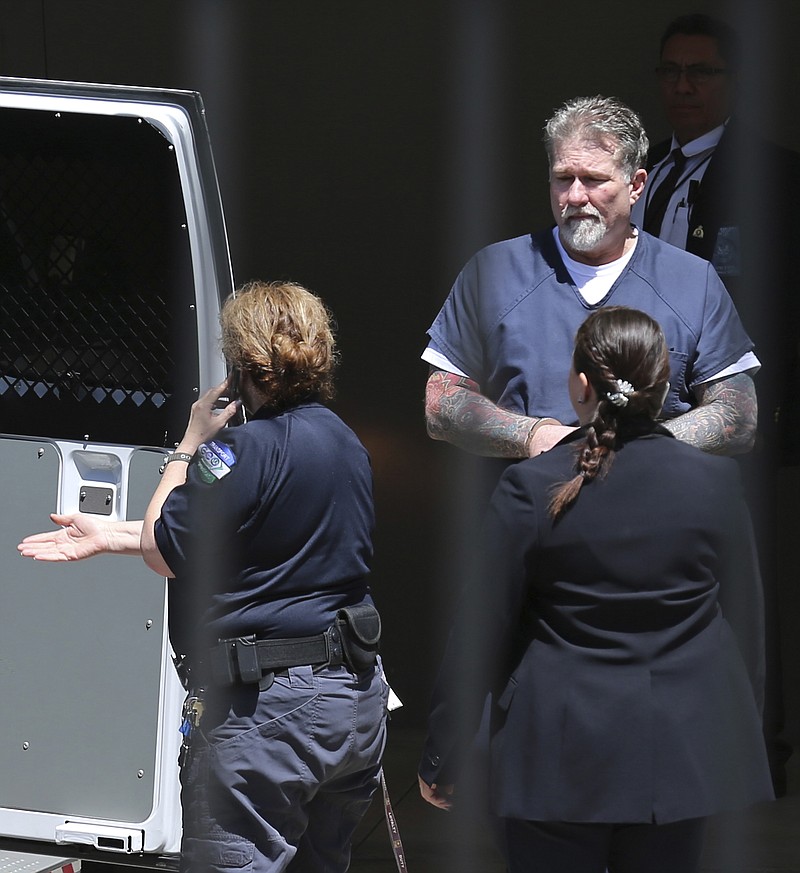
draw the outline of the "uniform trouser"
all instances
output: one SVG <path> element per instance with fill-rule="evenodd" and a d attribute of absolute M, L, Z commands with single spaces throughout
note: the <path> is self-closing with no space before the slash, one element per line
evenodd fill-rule
<path fill-rule="evenodd" d="M 605 873 L 687 873 L 697 873 L 701 854 L 705 819 L 694 819 L 660 825 L 652 824 L 632 824 L 626 825 L 535 822 L 506 819 L 505 823 L 507 860 L 509 873 Z"/>
<path fill-rule="evenodd" d="M 276 676 L 271 688 L 261 692 L 251 684 L 216 690 L 207 697 L 200 725 L 193 732 L 181 772 L 183 817 L 182 872 L 235 871 L 239 873 L 344 873 L 349 865 L 352 834 L 366 812 L 379 782 L 381 759 L 385 743 L 388 688 L 378 666 L 357 676 L 344 667 L 328 668 L 294 667 Z"/>

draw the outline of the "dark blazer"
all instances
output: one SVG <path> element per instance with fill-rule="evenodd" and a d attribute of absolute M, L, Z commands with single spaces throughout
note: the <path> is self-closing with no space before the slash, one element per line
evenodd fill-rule
<path fill-rule="evenodd" d="M 666 822 L 702 816 L 773 797 L 759 714 L 764 672 L 761 592 L 749 521 L 735 461 L 702 453 L 659 430 L 626 443 L 617 454 L 606 478 L 588 484 L 562 519 L 554 525 L 547 514 L 550 488 L 574 474 L 574 448 L 568 441 L 539 457 L 508 467 L 494 493 L 486 519 L 483 558 L 473 590 L 463 600 L 435 688 L 420 775 L 428 784 L 457 782 L 485 692 L 493 690 L 495 722 L 491 748 L 492 807 L 497 816 L 523 819 L 580 822 Z"/>
<path fill-rule="evenodd" d="M 800 156 L 751 132 L 734 117 L 728 124 L 691 199 L 686 250 L 712 262 L 719 272 L 754 343 L 763 368 L 755 378 L 759 401 L 759 430 L 771 450 L 781 453 L 785 462 L 799 463 L 795 455 L 800 447 L 800 411 L 796 400 L 795 379 L 800 373 L 796 351 L 800 336 L 800 303 L 794 266 L 795 251 L 800 234 L 800 211 L 796 208 L 800 194 Z M 669 154 L 671 139 L 654 146 L 648 158 L 648 170 Z"/>
<path fill-rule="evenodd" d="M 747 130 L 734 118 L 728 123 L 720 141 L 713 153 L 700 183 L 692 195 L 689 216 L 689 229 L 684 249 L 714 263 L 720 231 L 724 228 L 743 229 L 755 237 L 757 226 L 765 229 L 773 238 L 764 235 L 764 242 L 774 247 L 776 240 L 787 241 L 793 237 L 787 228 L 798 225 L 798 219 L 793 217 L 800 184 L 800 157 L 795 153 L 768 141 Z M 666 157 L 671 148 L 671 139 L 662 141 L 650 150 L 647 165 L 648 171 Z"/>

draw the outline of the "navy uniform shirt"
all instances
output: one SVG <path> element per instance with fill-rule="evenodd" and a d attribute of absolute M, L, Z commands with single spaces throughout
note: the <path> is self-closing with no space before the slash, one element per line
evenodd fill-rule
<path fill-rule="evenodd" d="M 187 482 L 170 493 L 154 529 L 158 547 L 175 576 L 170 585 L 170 629 L 174 647 L 180 654 L 191 650 L 190 633 L 200 632 L 203 645 L 218 639 L 255 633 L 268 637 L 296 637 L 319 633 L 329 627 L 339 608 L 369 600 L 367 576 L 372 555 L 374 516 L 371 469 L 368 454 L 353 432 L 331 410 L 314 402 L 277 413 L 263 409 L 242 426 L 222 430 L 217 437 L 201 446 L 189 467 Z"/>

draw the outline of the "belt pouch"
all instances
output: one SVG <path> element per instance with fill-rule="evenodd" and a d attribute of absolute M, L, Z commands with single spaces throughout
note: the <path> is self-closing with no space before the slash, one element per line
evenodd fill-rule
<path fill-rule="evenodd" d="M 259 663 L 257 643 L 255 636 L 238 637 L 232 642 L 233 653 L 237 663 L 241 681 L 246 684 L 260 682 L 262 675 L 262 669 Z"/>
<path fill-rule="evenodd" d="M 347 662 L 355 672 L 364 671 L 374 666 L 377 659 L 378 645 L 381 633 L 381 620 L 377 610 L 372 604 L 361 604 L 357 606 L 340 609 L 337 614 L 337 623 L 341 629 L 341 643 L 345 653 Z"/>
<path fill-rule="evenodd" d="M 225 686 L 232 685 L 236 680 L 236 676 L 233 661 L 233 654 L 231 644 L 221 642 L 211 648 L 208 661 L 213 682 L 218 685 Z"/>
<path fill-rule="evenodd" d="M 262 670 L 259 664 L 255 635 L 221 641 L 211 649 L 209 661 L 213 680 L 217 685 L 226 686 L 234 684 L 240 681 L 244 683 L 258 683 L 262 677 Z"/>

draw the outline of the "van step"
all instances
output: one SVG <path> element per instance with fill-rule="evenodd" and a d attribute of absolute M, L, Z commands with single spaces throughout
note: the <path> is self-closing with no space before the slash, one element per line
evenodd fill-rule
<path fill-rule="evenodd" d="M 0 855 L 0 873 L 79 873 L 82 863 L 76 859 L 61 858 L 50 856 L 25 853 L 2 851 Z"/>

